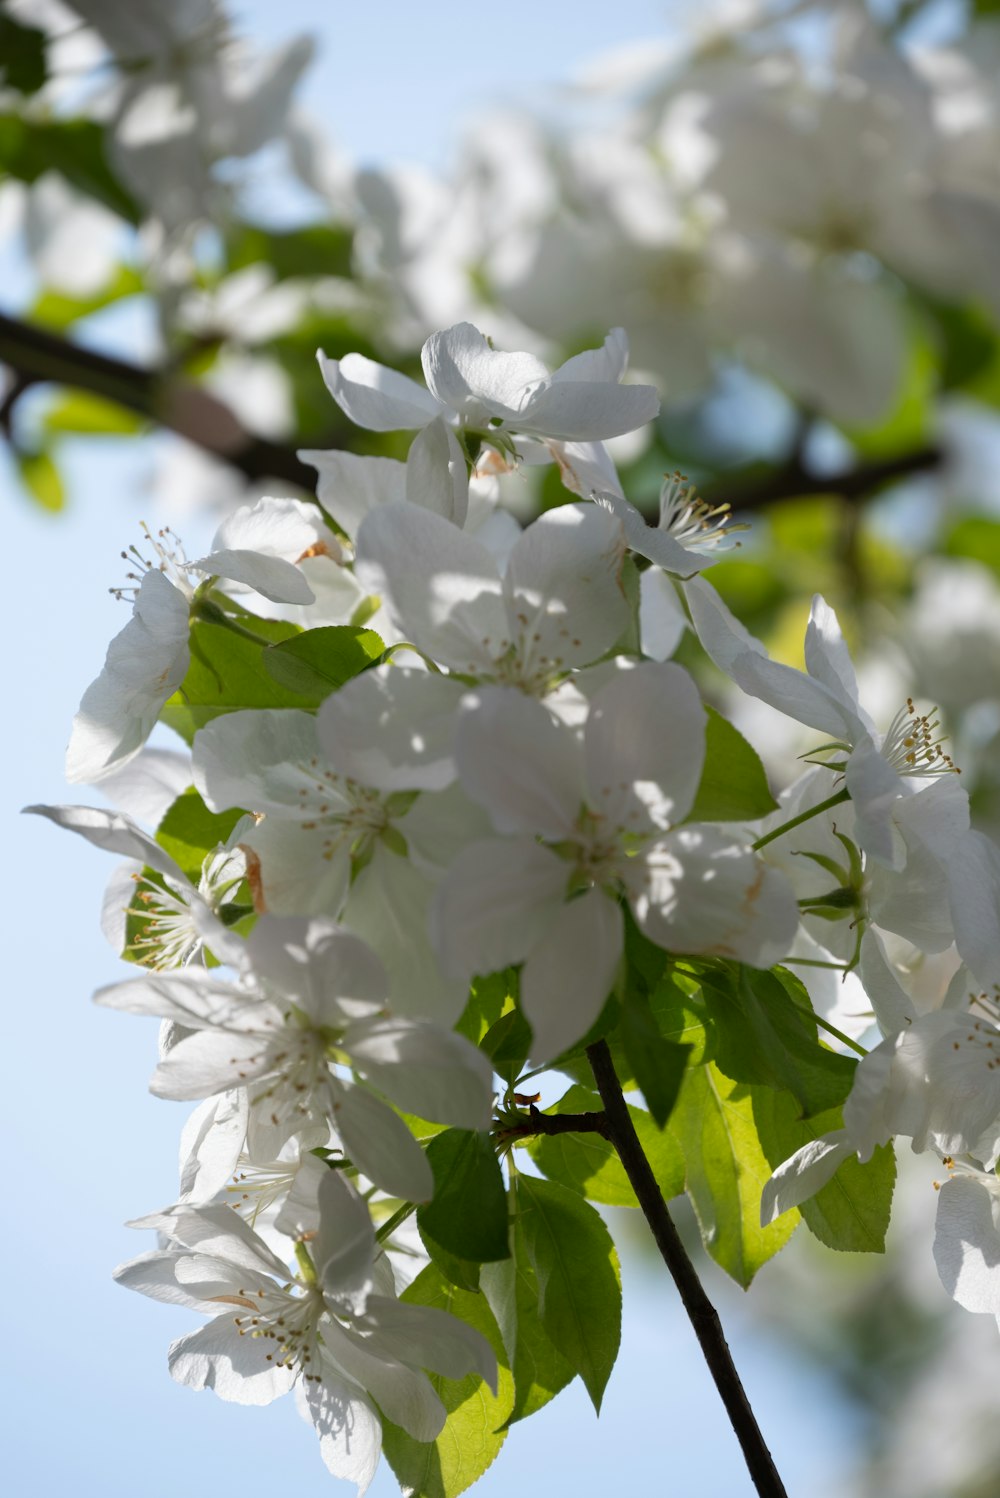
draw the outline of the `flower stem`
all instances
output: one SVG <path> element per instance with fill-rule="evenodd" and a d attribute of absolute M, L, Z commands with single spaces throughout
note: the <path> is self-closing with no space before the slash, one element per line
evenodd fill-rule
<path fill-rule="evenodd" d="M 838 1028 L 814 1011 L 812 1017 L 818 1025 L 854 1051 L 860 1056 L 865 1056 L 869 1053 L 865 1048 L 842 1032 Z"/>
<path fill-rule="evenodd" d="M 752 1481 L 760 1498 L 787 1498 L 785 1488 L 766 1445 L 732 1359 L 717 1311 L 708 1297 L 679 1236 L 632 1123 L 607 1043 L 600 1039 L 586 1050 L 607 1115 L 610 1139 L 616 1149 L 664 1261 L 674 1281 L 744 1455 Z"/>
<path fill-rule="evenodd" d="M 850 792 L 845 788 L 830 797 L 775 828 L 755 841 L 751 846 L 754 851 L 758 851 L 765 846 L 793 828 L 850 799 Z"/>
<path fill-rule="evenodd" d="M 243 638 L 266 648 L 274 642 L 240 624 L 208 598 L 201 598 L 196 601 L 192 609 L 192 615 L 208 623 L 223 627 Z"/>

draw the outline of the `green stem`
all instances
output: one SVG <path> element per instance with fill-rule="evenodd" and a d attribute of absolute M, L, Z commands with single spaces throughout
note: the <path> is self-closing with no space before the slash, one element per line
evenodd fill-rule
<path fill-rule="evenodd" d="M 274 642 L 238 623 L 209 598 L 196 599 L 192 607 L 192 616 L 207 622 L 227 629 L 239 636 L 263 647 L 268 647 Z"/>
<path fill-rule="evenodd" d="M 847 1036 L 831 1023 L 814 1011 L 813 1016 L 818 1026 L 822 1028 L 858 1054 L 863 1057 L 868 1054 L 865 1048 Z"/>
<path fill-rule="evenodd" d="M 416 1209 L 416 1203 L 406 1203 L 377 1229 L 375 1236 L 378 1243 L 382 1243 L 404 1222 L 411 1216 Z"/>
<path fill-rule="evenodd" d="M 758 851 L 791 829 L 850 799 L 850 792 L 845 788 L 832 796 L 785 822 L 755 841 L 751 846 L 754 851 Z"/>

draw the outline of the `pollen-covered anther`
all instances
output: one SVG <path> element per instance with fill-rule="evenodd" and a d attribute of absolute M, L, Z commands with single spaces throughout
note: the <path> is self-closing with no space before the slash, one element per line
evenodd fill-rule
<path fill-rule="evenodd" d="M 191 579 L 191 566 L 179 537 L 168 527 L 162 528 L 154 535 L 144 521 L 140 525 L 149 555 L 144 555 L 135 542 L 120 552 L 121 559 L 131 566 L 137 566 L 140 571 L 126 573 L 127 581 L 123 586 L 110 588 L 109 592 L 119 601 L 133 601 L 146 573 L 154 569 L 164 573 L 173 584 L 189 598 L 194 594 Z"/>

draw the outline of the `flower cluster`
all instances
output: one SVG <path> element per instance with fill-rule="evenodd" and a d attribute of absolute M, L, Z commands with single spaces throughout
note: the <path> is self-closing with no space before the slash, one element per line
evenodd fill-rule
<path fill-rule="evenodd" d="M 436 1439 L 448 1412 L 428 1374 L 496 1381 L 496 1348 L 473 1326 L 404 1293 L 394 1231 L 417 1203 L 441 1208 L 440 1127 L 480 1141 L 491 1126 L 493 1064 L 506 1085 L 500 1146 L 517 1132 L 518 1076 L 579 1060 L 594 1037 L 621 1035 L 636 1082 L 662 1125 L 679 1093 L 664 1104 L 654 1071 L 662 1057 L 792 1093 L 812 1114 L 843 1101 L 843 1129 L 808 1145 L 777 1171 L 765 1193 L 765 1218 L 817 1191 L 853 1152 L 863 1161 L 896 1133 L 947 1156 L 955 1176 L 941 1191 L 940 1269 L 962 1304 L 999 1311 L 995 1162 L 1000 1151 L 1000 1030 L 990 993 L 1000 984 L 1000 854 L 969 825 L 968 804 L 933 718 L 907 703 L 882 733 L 864 708 L 834 613 L 818 598 L 805 636 L 805 673 L 770 659 L 703 576 L 727 541 L 724 512 L 705 509 L 677 478 L 667 480 L 658 525 L 649 526 L 623 496 L 605 440 L 646 424 L 658 410 L 653 388 L 626 382 L 627 344 L 621 329 L 552 372 L 529 353 L 504 354 L 467 323 L 424 344 L 424 386 L 357 355 L 320 362 L 328 389 L 348 417 L 373 430 L 415 430 L 406 461 L 313 451 L 320 504 L 266 498 L 231 515 L 206 556 L 191 563 L 170 537 L 148 539 L 129 620 L 80 706 L 70 745 L 69 777 L 113 786 L 161 716 L 191 743 L 190 780 L 151 836 L 125 814 L 78 807 L 33 809 L 130 861 L 109 892 L 106 928 L 139 973 L 97 994 L 98 1003 L 163 1021 L 153 1093 L 199 1103 L 183 1134 L 180 1200 L 136 1224 L 158 1230 L 162 1245 L 117 1271 L 126 1286 L 207 1313 L 209 1322 L 170 1348 L 173 1377 L 243 1403 L 264 1403 L 294 1386 L 332 1472 L 366 1486 L 378 1460 L 383 1419 L 419 1443 Z M 741 688 L 825 736 L 776 811 L 754 752 L 670 655 L 688 626 L 713 664 Z M 523 530 L 497 504 L 496 471 L 554 460 L 570 495 Z M 853 1071 L 815 1032 L 865 1031 L 873 1014 L 886 1036 Z M 675 1044 L 671 993 L 702 1007 L 706 1054 Z M 422 1245 L 458 1287 L 470 1273 L 423 1219 Z M 923 958 L 945 954 L 933 993 L 913 978 Z"/>

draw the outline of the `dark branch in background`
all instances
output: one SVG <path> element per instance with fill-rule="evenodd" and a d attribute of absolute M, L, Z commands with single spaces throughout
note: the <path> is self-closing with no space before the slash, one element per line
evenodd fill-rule
<path fill-rule="evenodd" d="M 249 480 L 280 479 L 312 493 L 315 489 L 316 472 L 300 461 L 293 449 L 251 434 L 225 404 L 205 389 L 178 376 L 168 375 L 81 347 L 55 334 L 0 314 L 0 361 L 14 372 L 14 398 L 30 385 L 45 382 L 74 387 L 102 397 L 176 433 L 241 472 Z"/>
<path fill-rule="evenodd" d="M 249 480 L 278 479 L 312 493 L 315 489 L 315 472 L 299 460 L 293 449 L 251 434 L 224 403 L 200 386 L 175 375 L 146 368 L 86 349 L 42 328 L 0 315 L 0 361 L 12 370 L 14 383 L 0 412 L 0 429 L 9 427 L 12 408 L 20 394 L 31 385 L 44 382 L 74 387 L 98 395 L 174 432 L 241 472 Z M 777 469 L 736 472 L 705 485 L 704 497 L 712 502 L 729 501 L 734 513 L 749 513 L 772 503 L 812 495 L 837 495 L 850 502 L 859 502 L 892 481 L 939 467 L 944 455 L 938 447 L 926 446 L 905 454 L 859 465 L 833 474 L 819 475 L 805 467 L 799 443 L 786 463 Z"/>
<path fill-rule="evenodd" d="M 664 1261 L 674 1281 L 744 1455 L 752 1481 L 761 1498 L 787 1498 L 786 1490 L 769 1452 L 732 1359 L 718 1314 L 704 1289 L 679 1236 L 632 1123 L 608 1045 L 603 1039 L 588 1047 L 587 1053 L 610 1127 L 609 1138 L 617 1152 Z"/>

